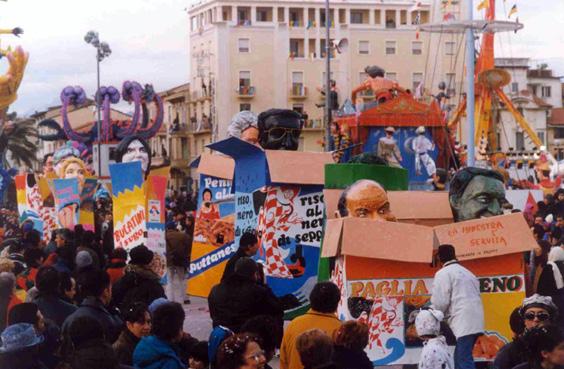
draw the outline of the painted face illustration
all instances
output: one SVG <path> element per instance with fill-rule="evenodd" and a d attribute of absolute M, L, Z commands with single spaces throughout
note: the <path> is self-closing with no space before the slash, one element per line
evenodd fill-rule
<path fill-rule="evenodd" d="M 65 179 L 76 178 L 78 179 L 78 186 L 79 192 L 80 194 L 82 190 L 84 185 L 86 172 L 83 167 L 77 163 L 69 163 L 71 164 L 67 165 L 63 174 L 63 178 Z"/>
<path fill-rule="evenodd" d="M 242 131 L 241 135 L 241 139 L 245 141 L 254 145 L 258 145 L 259 136 L 259 132 L 258 128 L 251 126 Z"/>
<path fill-rule="evenodd" d="M 470 181 L 463 194 L 457 202 L 453 204 L 456 211 L 457 221 L 461 221 L 499 215 L 503 213 L 502 205 L 505 200 L 505 189 L 502 181 L 484 176 L 476 176 Z"/>
<path fill-rule="evenodd" d="M 395 217 L 390 210 L 390 206 L 386 192 L 383 187 L 376 182 L 368 180 L 362 180 L 352 185 L 346 196 L 346 205 L 349 215 L 353 217 L 366 218 L 382 221 L 396 221 Z"/>
<path fill-rule="evenodd" d="M 123 155 L 122 162 L 127 162 L 140 161 L 142 165 L 142 169 L 143 173 L 147 172 L 149 160 L 149 154 L 146 150 L 143 144 L 138 140 L 133 140 L 128 146 L 125 154 Z"/>
<path fill-rule="evenodd" d="M 46 175 L 54 172 L 54 163 L 53 156 L 49 156 L 46 160 L 44 164 L 43 171 L 45 176 Z"/>

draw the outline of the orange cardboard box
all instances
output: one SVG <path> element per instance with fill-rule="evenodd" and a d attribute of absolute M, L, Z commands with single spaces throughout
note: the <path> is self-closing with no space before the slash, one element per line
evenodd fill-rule
<path fill-rule="evenodd" d="M 390 204 L 391 211 L 401 223 L 409 223 L 428 226 L 434 226 L 451 223 L 453 222 L 453 215 L 450 206 L 447 192 L 409 191 L 388 191 L 388 197 Z M 339 198 L 343 190 L 339 189 L 324 189 L 324 195 L 327 215 L 328 219 L 336 218 L 336 214 Z"/>

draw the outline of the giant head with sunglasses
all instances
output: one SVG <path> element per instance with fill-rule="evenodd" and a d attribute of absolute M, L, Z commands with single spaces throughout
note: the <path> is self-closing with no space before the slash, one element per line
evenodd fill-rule
<path fill-rule="evenodd" d="M 538 294 L 534 294 L 524 300 L 519 312 L 524 321 L 525 329 L 528 330 L 535 327 L 540 327 L 548 325 L 555 321 L 558 313 L 558 310 L 551 297 L 547 296 L 542 296 Z"/>
<path fill-rule="evenodd" d="M 299 144 L 299 140 L 303 123 L 302 116 L 298 113 L 292 110 L 282 109 L 271 109 L 261 113 L 258 117 L 259 141 L 262 148 L 269 150 L 284 150 L 297 151 Z"/>

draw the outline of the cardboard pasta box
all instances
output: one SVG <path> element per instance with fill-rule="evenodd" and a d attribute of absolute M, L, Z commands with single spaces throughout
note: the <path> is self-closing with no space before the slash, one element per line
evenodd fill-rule
<path fill-rule="evenodd" d="M 521 214 L 512 214 L 432 227 L 406 223 L 375 221 L 357 218 L 341 218 L 328 220 L 324 236 L 322 256 L 334 258 L 333 281 L 339 286 L 342 296 L 339 308 L 339 317 L 344 320 L 357 319 L 368 324 L 370 331 L 370 342 L 366 350 L 374 366 L 404 364 L 416 364 L 420 357 L 422 343 L 417 336 L 414 325 L 415 316 L 420 308 L 429 304 L 432 291 L 433 278 L 439 267 L 433 260 L 433 251 L 440 243 L 454 244 L 462 264 L 474 273 L 479 280 L 485 315 L 486 331 L 474 348 L 475 360 L 492 360 L 499 349 L 513 337 L 507 320 L 514 308 L 519 305 L 525 296 L 524 262 L 522 252 L 531 250 L 536 243 Z"/>

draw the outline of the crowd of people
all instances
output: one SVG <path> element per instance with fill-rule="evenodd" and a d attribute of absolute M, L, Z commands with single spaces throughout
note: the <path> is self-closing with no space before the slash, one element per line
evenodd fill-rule
<path fill-rule="evenodd" d="M 259 239 L 254 232 L 244 233 L 240 239 L 238 251 L 228 261 L 221 281 L 213 287 L 208 298 L 209 311 L 213 328 L 207 341 L 199 341 L 183 329 L 187 318 L 183 305 L 190 303 L 186 291 L 186 273 L 189 265 L 194 224 L 194 217 L 190 197 L 178 192 L 168 197 L 166 230 L 168 283 L 163 286 L 161 277 L 150 267 L 155 254 L 142 244 L 129 250 L 113 247 L 111 209 L 103 202 L 98 204 L 100 216 L 95 232 L 85 230 L 79 225 L 73 230 L 57 229 L 46 243 L 30 221 L 18 225 L 18 213 L 4 208 L 0 212 L 1 243 L 0 248 L 0 367 L 17 369 L 122 368 L 268 369 L 278 355 L 280 369 L 325 368 L 346 369 L 368 369 L 374 367 L 365 350 L 369 342 L 369 326 L 360 320 L 340 321 L 337 314 L 342 292 L 330 281 L 316 283 L 310 295 L 310 310 L 285 325 L 284 319 L 285 301 L 276 296 L 266 283 L 261 265 L 252 260 L 259 247 Z M 540 246 L 527 255 L 527 297 L 507 319 L 514 334 L 513 340 L 501 349 L 492 364 L 495 369 L 554 368 L 564 366 L 564 336 L 561 332 L 564 304 L 564 251 L 561 247 L 564 233 L 564 191 L 560 191 L 533 206 L 529 204 L 523 212 Z M 485 327 L 478 279 L 457 261 L 455 248 L 443 244 L 437 252 L 443 267 L 435 274 L 430 306 L 418 312 L 415 321 L 416 332 L 424 343 L 419 364 L 420 369 L 476 368 L 471 351 Z M 456 339 L 454 353 L 448 348 L 443 319 Z"/>

